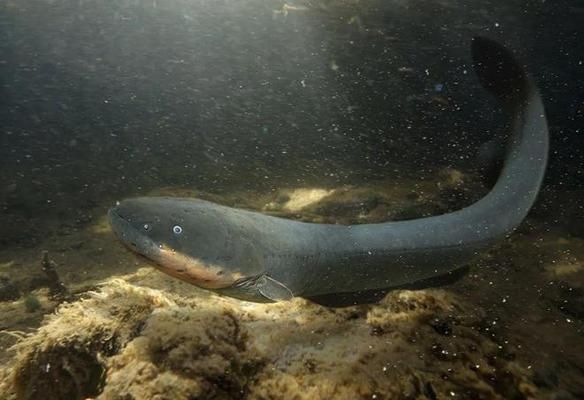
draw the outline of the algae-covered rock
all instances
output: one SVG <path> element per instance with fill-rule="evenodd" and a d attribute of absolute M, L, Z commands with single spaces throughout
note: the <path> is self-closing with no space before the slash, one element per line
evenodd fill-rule
<path fill-rule="evenodd" d="M 444 290 L 396 291 L 391 293 L 378 305 L 360 307 L 368 310 L 365 315 L 347 313 L 347 308 L 339 314 L 352 317 L 319 327 L 315 321 L 297 328 L 297 332 L 306 338 L 299 344 L 300 338 L 283 353 L 285 358 L 272 369 L 264 369 L 251 388 L 252 399 L 374 399 L 481 398 L 490 399 L 529 398 L 537 395 L 537 390 L 529 379 L 530 373 L 505 356 L 505 349 L 484 328 L 486 315 L 482 309 L 474 310 Z M 320 320 L 330 320 L 340 313 L 334 310 L 330 315 L 319 313 Z"/>
<path fill-rule="evenodd" d="M 537 393 L 526 370 L 519 366 L 488 325 L 484 311 L 466 305 L 445 290 L 393 291 L 380 304 L 334 309 L 322 307 L 301 299 L 275 304 L 254 304 L 211 295 L 150 270 L 141 270 L 123 280 L 111 280 L 82 300 L 61 306 L 55 314 L 47 318 L 39 330 L 18 343 L 10 367 L 1 371 L 0 390 L 15 399 L 240 399 L 376 399 L 443 398 L 454 393 L 463 397 L 490 398 L 529 397 Z M 151 289 L 140 285 L 151 285 L 159 289 Z"/>
<path fill-rule="evenodd" d="M 119 281 L 114 281 L 102 292 L 74 303 L 62 305 L 56 314 L 50 316 L 36 334 L 28 337 L 15 346 L 17 354 L 14 362 L 14 366 L 4 381 L 3 386 L 9 386 L 16 394 L 17 398 L 26 399 L 74 399 L 96 395 L 101 389 L 105 367 L 103 358 L 113 354 L 129 340 L 153 309 L 169 301 L 154 291 L 139 290 Z"/>
<path fill-rule="evenodd" d="M 110 399 L 145 398 L 168 399 L 196 398 L 213 399 L 227 399 L 240 397 L 245 393 L 248 380 L 261 365 L 261 358 L 247 348 L 247 334 L 233 314 L 216 310 L 209 310 L 187 307 L 172 307 L 152 313 L 140 335 L 126 346 L 121 353 L 109 360 L 105 390 L 99 398 Z"/>
<path fill-rule="evenodd" d="M 0 389 L 18 399 L 83 399 L 93 397 L 107 399 L 179 399 L 183 398 L 228 399 L 245 393 L 248 378 L 262 365 L 261 358 L 252 351 L 248 351 L 246 330 L 232 313 L 212 304 L 202 307 L 163 292 L 132 285 L 120 280 L 115 280 L 106 284 L 100 292 L 92 293 L 88 298 L 60 307 L 55 315 L 50 316 L 36 333 L 19 342 L 15 347 L 16 355 L 9 370 L 5 371 Z"/>

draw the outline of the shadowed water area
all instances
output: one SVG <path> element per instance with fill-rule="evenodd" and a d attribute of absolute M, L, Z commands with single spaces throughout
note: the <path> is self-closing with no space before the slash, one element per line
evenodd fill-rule
<path fill-rule="evenodd" d="M 575 399 L 584 397 L 583 323 L 584 307 L 584 145 L 583 6 L 577 1 L 493 1 L 469 4 L 458 0 L 321 1 L 225 0 L 130 1 L 6 0 L 0 7 L 0 398 L 17 399 L 232 399 L 448 399 Z M 424 287 L 393 290 L 379 303 L 332 310 L 305 300 L 260 305 L 221 297 L 161 274 L 117 243 L 105 216 L 108 208 L 126 197 L 159 195 L 200 198 L 221 204 L 308 222 L 352 224 L 406 220 L 454 211 L 478 200 L 489 191 L 476 169 L 479 146 L 506 131 L 506 122 L 500 106 L 481 86 L 472 68 L 469 42 L 478 34 L 506 44 L 526 66 L 540 89 L 550 128 L 551 152 L 544 186 L 533 209 L 518 230 L 451 279 Z"/>

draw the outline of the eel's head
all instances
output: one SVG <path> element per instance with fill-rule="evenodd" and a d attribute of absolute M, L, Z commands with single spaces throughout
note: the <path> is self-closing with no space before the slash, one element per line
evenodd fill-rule
<path fill-rule="evenodd" d="M 250 240 L 250 234 L 259 232 L 258 225 L 241 211 L 200 200 L 158 197 L 144 197 L 125 200 L 109 210 L 109 220 L 114 232 L 121 241 L 133 251 L 153 262 L 158 269 L 167 274 L 200 287 L 213 290 L 224 295 L 254 302 L 272 302 L 292 298 L 292 293 L 286 286 L 266 274 L 262 253 L 262 239 Z"/>
<path fill-rule="evenodd" d="M 212 203 L 187 199 L 156 197 L 145 197 L 125 200 L 109 210 L 109 220 L 115 234 L 128 248 L 152 261 L 161 271 L 192 284 L 208 289 L 220 289 L 230 287 L 243 278 L 257 274 L 257 271 L 250 271 L 248 266 L 232 262 L 236 254 L 230 254 L 229 231 Z"/>

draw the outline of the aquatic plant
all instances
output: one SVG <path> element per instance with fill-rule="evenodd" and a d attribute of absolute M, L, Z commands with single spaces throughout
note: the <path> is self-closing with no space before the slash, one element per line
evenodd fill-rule
<path fill-rule="evenodd" d="M 27 312 L 31 313 L 36 311 L 40 309 L 41 305 L 40 301 L 37 296 L 33 293 L 29 293 L 25 296 L 24 301 L 24 305 Z"/>

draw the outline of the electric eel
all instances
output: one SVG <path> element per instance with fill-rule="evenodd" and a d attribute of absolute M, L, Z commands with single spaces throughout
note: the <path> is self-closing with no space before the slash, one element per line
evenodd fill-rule
<path fill-rule="evenodd" d="M 255 302 L 277 302 L 299 296 L 330 306 L 341 306 L 378 300 L 389 290 L 445 275 L 463 266 L 481 251 L 510 234 L 523 220 L 532 206 L 540 189 L 546 168 L 549 143 L 547 123 L 541 97 L 533 80 L 509 50 L 489 39 L 477 37 L 472 40 L 471 49 L 474 69 L 482 85 L 497 98 L 510 120 L 510 130 L 501 169 L 493 188 L 483 198 L 467 207 L 447 214 L 411 220 L 372 224 L 344 225 L 305 223 L 224 206 L 201 200 L 163 197 L 143 197 L 124 200 L 109 211 L 110 224 L 118 238 L 131 249 L 153 262 L 161 271 L 192 284 L 224 295 Z"/>

